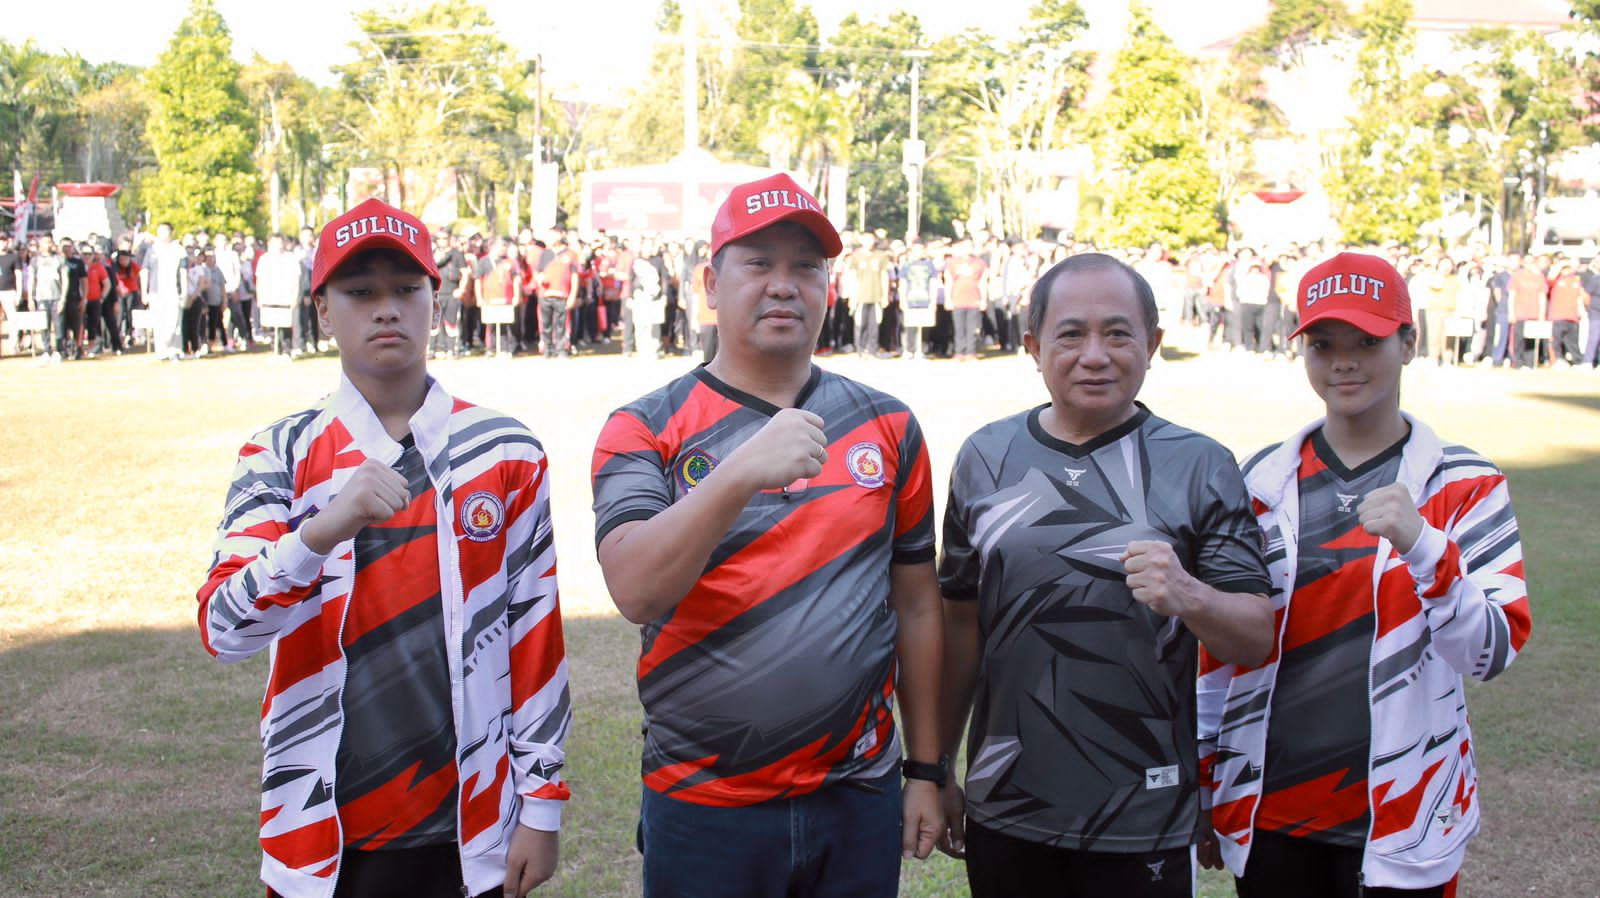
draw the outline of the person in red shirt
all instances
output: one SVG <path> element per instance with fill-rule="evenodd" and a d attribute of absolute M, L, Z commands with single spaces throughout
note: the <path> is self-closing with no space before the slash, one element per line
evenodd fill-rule
<path fill-rule="evenodd" d="M 954 322 L 955 340 L 955 358 L 959 360 L 975 360 L 982 316 L 987 307 L 985 284 L 988 267 L 982 258 L 973 253 L 971 240 L 964 240 L 956 247 L 957 251 L 945 273 L 947 294 Z"/>
<path fill-rule="evenodd" d="M 520 293 L 520 263 L 509 252 L 514 245 L 508 240 L 496 240 L 490 244 L 488 256 L 479 262 L 479 275 L 476 283 L 478 306 L 487 319 L 496 313 L 487 310 L 514 306 Z M 515 319 L 510 323 L 486 323 L 485 348 L 487 354 L 510 355 L 515 342 Z"/>
<path fill-rule="evenodd" d="M 85 294 L 85 311 L 83 321 L 84 334 L 80 334 L 80 343 L 86 338 L 92 345 L 89 353 L 96 354 L 105 350 L 105 343 L 101 334 L 103 306 L 109 305 L 114 309 L 115 301 L 110 274 L 106 267 L 105 259 L 92 242 L 85 241 L 83 255 L 86 271 L 84 290 Z M 120 344 L 116 349 L 120 355 Z"/>
<path fill-rule="evenodd" d="M 1564 259 L 1557 264 L 1555 276 L 1551 282 L 1547 316 L 1552 323 L 1551 356 L 1576 366 L 1583 360 L 1579 342 L 1579 321 L 1588 298 L 1577 266 Z"/>
<path fill-rule="evenodd" d="M 543 351 L 546 358 L 572 356 L 567 335 L 570 314 L 577 304 L 579 281 L 577 256 L 568 246 L 564 232 L 557 231 L 540 267 L 540 315 L 543 334 Z"/>
<path fill-rule="evenodd" d="M 1513 328 L 1512 343 L 1513 364 L 1518 367 L 1532 367 L 1538 364 L 1545 352 L 1537 349 L 1536 341 L 1525 338 L 1525 326 L 1528 321 L 1543 320 L 1549 287 L 1543 275 L 1524 259 L 1511 274 L 1507 290 L 1510 296 L 1510 319 Z"/>

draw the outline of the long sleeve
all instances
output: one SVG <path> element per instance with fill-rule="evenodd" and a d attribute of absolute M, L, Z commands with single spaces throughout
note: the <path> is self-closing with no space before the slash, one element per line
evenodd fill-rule
<path fill-rule="evenodd" d="M 271 437 L 263 434 L 241 449 L 218 532 L 210 572 L 198 594 L 200 630 L 206 649 L 225 663 L 242 660 L 266 648 L 295 616 L 302 613 L 297 607 L 312 595 L 326 557 L 306 548 L 289 517 L 295 483 Z"/>
<path fill-rule="evenodd" d="M 515 495 L 509 496 L 508 569 L 509 574 L 507 616 L 511 641 L 510 673 L 512 697 L 510 749 L 514 785 L 523 802 L 518 822 L 531 828 L 548 831 L 559 830 L 562 804 L 571 795 L 560 774 L 565 761 L 564 743 L 573 721 L 557 585 L 555 545 L 550 510 L 547 460 L 541 456 L 534 466 L 529 483 Z"/>
<path fill-rule="evenodd" d="M 1519 531 L 1504 475 L 1485 461 L 1443 486 L 1421 506 L 1426 527 L 1410 552 L 1401 556 L 1413 576 L 1438 654 L 1461 674 L 1483 682 L 1500 674 L 1514 659 L 1529 635 L 1531 620 Z"/>

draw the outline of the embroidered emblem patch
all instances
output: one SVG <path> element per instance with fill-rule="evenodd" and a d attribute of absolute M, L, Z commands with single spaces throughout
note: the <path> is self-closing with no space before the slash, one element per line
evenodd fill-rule
<path fill-rule="evenodd" d="M 469 495 L 459 508 L 462 528 L 468 539 L 480 542 L 492 540 L 502 532 L 505 518 L 505 509 L 501 500 L 491 492 L 479 491 Z"/>
<path fill-rule="evenodd" d="M 676 466 L 678 480 L 685 493 L 693 489 L 713 471 L 717 463 L 711 455 L 703 450 L 695 449 L 680 457 Z"/>
<path fill-rule="evenodd" d="M 850 447 L 846 454 L 846 468 L 855 483 L 864 488 L 873 489 L 883 486 L 886 481 L 884 460 L 880 447 L 874 442 L 861 442 Z"/>

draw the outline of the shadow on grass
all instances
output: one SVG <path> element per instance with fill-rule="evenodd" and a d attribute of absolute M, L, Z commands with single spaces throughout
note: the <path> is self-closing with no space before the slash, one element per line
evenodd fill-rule
<path fill-rule="evenodd" d="M 1600 413 L 1600 394 L 1561 394 L 1539 393 L 1524 393 L 1524 397 L 1552 403 L 1568 405 Z M 1595 430 L 1600 433 L 1600 424 L 1596 424 Z"/>
<path fill-rule="evenodd" d="M 257 896 L 257 714 L 266 668 L 264 658 L 220 667 L 205 654 L 193 629 L 97 630 L 0 649 L 0 880 L 8 894 Z M 1461 895 L 1589 895 L 1600 874 L 1600 715 L 1600 682 L 1594 675 L 1594 646 L 1600 643 L 1600 613 L 1592 561 L 1600 514 L 1600 451 L 1556 465 L 1519 465 L 1507 470 L 1522 529 L 1534 612 L 1533 636 L 1518 662 L 1496 682 L 1469 687 L 1485 811 L 1483 833 L 1468 854 Z M 639 861 L 632 847 L 639 793 L 639 721 L 632 674 L 638 648 L 636 628 L 616 616 L 567 617 L 565 624 L 576 716 L 566 771 L 575 796 L 564 818 L 562 856 L 557 878 L 537 894 L 594 898 L 639 894 Z M 957 898 L 967 893 L 959 865 L 942 858 L 906 864 L 902 896 Z M 1201 896 L 1218 898 L 1233 894 L 1226 878 L 1212 875 L 1201 879 Z"/>

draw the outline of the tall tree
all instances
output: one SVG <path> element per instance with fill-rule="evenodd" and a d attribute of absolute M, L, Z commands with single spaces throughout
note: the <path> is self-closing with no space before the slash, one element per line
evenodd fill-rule
<path fill-rule="evenodd" d="M 1470 61 L 1439 81 L 1446 99 L 1442 126 L 1457 128 L 1469 138 L 1454 148 L 1456 182 L 1489 201 L 1491 206 L 1503 203 L 1502 236 L 1507 245 L 1519 250 L 1527 247 L 1533 225 L 1528 199 L 1538 203 L 1552 158 L 1583 140 L 1582 103 L 1573 98 L 1584 96 L 1576 60 L 1550 43 L 1543 35 L 1530 31 L 1498 27 L 1472 29 L 1456 38 L 1456 48 Z"/>
<path fill-rule="evenodd" d="M 258 117 L 259 142 L 256 151 L 259 166 L 268 183 L 268 223 L 273 231 L 293 230 L 300 225 L 316 225 L 314 209 L 324 190 L 327 172 L 323 151 L 327 126 L 322 114 L 326 107 L 315 84 L 295 72 L 287 63 L 272 63 L 257 54 L 242 70 L 241 84 Z"/>
<path fill-rule="evenodd" d="M 78 113 L 80 96 L 90 87 L 90 67 L 76 54 L 55 54 L 42 50 L 30 40 L 17 45 L 0 39 L 0 171 L 19 169 L 26 173 L 40 173 L 44 184 L 79 175 L 69 174 L 69 166 L 82 139 L 82 120 Z"/>
<path fill-rule="evenodd" d="M 157 62 L 145 75 L 152 104 L 148 135 L 159 168 L 147 184 L 144 196 L 154 220 L 171 222 L 179 230 L 203 228 L 213 231 L 255 229 L 261 222 L 260 185 L 252 154 L 256 144 L 255 119 L 239 83 L 240 65 L 233 59 L 231 34 L 211 0 L 192 0 L 190 9 Z"/>
<path fill-rule="evenodd" d="M 485 9 L 470 0 L 441 0 L 421 10 L 368 10 L 355 14 L 364 39 L 352 43 L 358 59 L 339 68 L 342 91 L 350 101 L 338 125 L 337 145 L 352 161 L 378 168 L 394 192 L 387 200 L 418 212 L 435 200 L 453 171 L 467 209 L 472 215 L 484 215 L 494 208 L 495 186 L 504 184 L 509 171 L 496 136 L 508 129 L 513 117 L 507 85 L 518 74 L 518 65 Z"/>
<path fill-rule="evenodd" d="M 1331 149 L 1334 160 L 1327 173 L 1327 188 L 1345 241 L 1358 244 L 1394 242 L 1415 243 L 1427 225 L 1442 218 L 1442 178 L 1438 165 L 1438 143 L 1423 79 L 1407 71 L 1415 43 L 1410 0 L 1371 0 L 1354 23 L 1361 42 L 1356 53 L 1354 91 L 1358 111 L 1350 120 L 1346 140 Z"/>
<path fill-rule="evenodd" d="M 848 160 L 851 126 L 845 101 L 824 80 L 796 70 L 777 88 L 768 113 L 768 149 L 784 161 L 784 168 L 797 164 L 809 178 L 809 189 L 826 203 L 827 174 L 831 166 Z"/>
<path fill-rule="evenodd" d="M 1158 242 L 1172 247 L 1220 240 L 1217 210 L 1219 192 L 1217 176 L 1210 168 L 1201 136 L 1201 100 L 1191 78 L 1191 62 L 1155 24 L 1146 8 L 1136 3 L 1131 9 L 1128 39 L 1115 56 L 1108 95 L 1087 126 L 1094 147 L 1100 203 L 1097 217 L 1091 219 L 1088 235 L 1103 245 L 1139 246 Z"/>
<path fill-rule="evenodd" d="M 984 188 L 976 199 L 980 216 L 990 229 L 1005 235 L 1033 236 L 1038 227 L 1026 198 L 1047 183 L 1060 167 L 1050 162 L 1064 148 L 1066 134 L 1087 92 L 1092 55 L 1075 47 L 1075 42 L 1088 29 L 1088 17 L 1076 0 L 1039 0 L 1031 8 L 1018 39 L 1001 43 L 978 31 L 961 34 L 964 92 L 970 115 L 967 123 Z"/>

